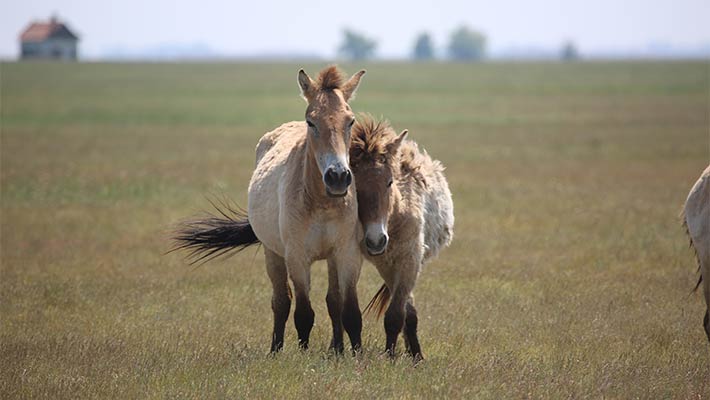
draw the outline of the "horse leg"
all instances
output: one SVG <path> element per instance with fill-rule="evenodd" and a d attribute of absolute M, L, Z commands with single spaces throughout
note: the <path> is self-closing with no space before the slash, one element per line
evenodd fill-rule
<path fill-rule="evenodd" d="M 405 316 L 404 335 L 403 335 L 407 352 L 413 357 L 415 363 L 424 359 L 423 357 L 417 334 L 417 330 L 418 320 L 416 308 L 414 306 L 413 296 L 410 296 L 405 306 Z"/>
<path fill-rule="evenodd" d="M 332 323 L 333 337 L 329 348 L 337 354 L 342 354 L 344 349 L 343 338 L 342 310 L 343 304 L 341 294 L 339 289 L 337 269 L 335 264 L 330 258 L 328 261 L 328 290 L 326 300 L 328 311 Z"/>
<path fill-rule="evenodd" d="M 291 295 L 287 279 L 287 272 L 284 259 L 270 250 L 265 248 L 265 256 L 267 272 L 272 284 L 272 299 L 271 304 L 274 317 L 274 322 L 271 346 L 271 352 L 278 352 L 283 348 L 285 326 L 290 311 L 291 301 Z"/>
<path fill-rule="evenodd" d="M 399 334 L 403 328 L 405 316 L 404 302 L 400 299 L 392 298 L 389 306 L 385 313 L 384 322 L 386 337 L 386 346 L 385 350 L 388 355 L 393 358 L 395 355 L 396 345 Z"/>
<path fill-rule="evenodd" d="M 704 282 L 704 286 L 703 288 L 705 297 L 706 305 L 706 311 L 703 323 L 705 332 L 708 338 L 709 343 L 710 341 L 710 250 L 706 250 L 704 259 L 704 263 L 701 263 L 701 276 Z"/>
<path fill-rule="evenodd" d="M 336 259 L 338 286 L 342 295 L 341 300 L 343 305 L 341 318 L 342 324 L 349 337 L 353 353 L 359 351 L 361 347 L 362 318 L 357 295 L 357 284 L 359 279 L 362 262 L 362 256 L 356 242 L 353 242 L 353 244 L 337 254 Z"/>
<path fill-rule="evenodd" d="M 696 245 L 697 254 L 699 259 L 701 276 L 703 283 L 703 290 L 706 303 L 706 311 L 703 322 L 704 329 L 709 341 L 710 341 L 710 240 L 706 241 L 707 245 L 701 246 Z"/>
<path fill-rule="evenodd" d="M 391 357 L 395 356 L 396 345 L 399 334 L 405 326 L 406 312 L 406 305 L 409 300 L 417 278 L 417 272 L 416 268 L 408 268 L 408 266 L 420 265 L 414 260 L 400 260 L 397 265 L 397 272 L 394 276 L 390 278 L 394 285 L 388 286 L 391 291 L 391 298 L 389 306 L 385 312 L 384 321 L 386 336 L 386 353 Z M 415 318 L 411 322 L 415 332 L 416 332 Z M 416 311 L 412 308 L 414 311 L 414 316 L 416 319 Z M 418 341 L 415 341 L 414 345 L 418 346 Z M 408 336 L 406 340 L 412 339 Z M 410 346 L 414 343 L 409 342 Z"/>
<path fill-rule="evenodd" d="M 310 333 L 314 324 L 315 315 L 311 305 L 309 296 L 310 288 L 310 265 L 305 261 L 305 257 L 295 257 L 287 251 L 286 264 L 289 275 L 293 284 L 296 304 L 294 314 L 294 321 L 299 340 L 299 347 L 304 350 L 308 348 Z"/>

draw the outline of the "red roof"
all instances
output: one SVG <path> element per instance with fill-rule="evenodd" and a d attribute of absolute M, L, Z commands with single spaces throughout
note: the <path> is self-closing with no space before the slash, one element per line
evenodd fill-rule
<path fill-rule="evenodd" d="M 51 37 L 66 37 L 78 39 L 63 23 L 59 23 L 56 19 L 52 18 L 49 22 L 33 22 L 28 28 L 24 30 L 20 37 L 21 42 L 36 42 L 45 40 Z"/>

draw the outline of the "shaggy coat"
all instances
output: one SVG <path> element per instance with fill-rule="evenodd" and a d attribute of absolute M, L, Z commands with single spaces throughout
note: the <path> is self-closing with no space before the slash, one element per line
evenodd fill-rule
<path fill-rule="evenodd" d="M 367 308 L 377 308 L 381 314 L 387 306 L 384 323 L 387 336 L 386 352 L 394 356 L 397 335 L 404 328 L 405 343 L 408 351 L 417 361 L 422 355 L 416 333 L 417 319 L 412 293 L 418 276 L 424 264 L 437 256 L 440 250 L 450 244 L 453 234 L 454 218 L 451 194 L 440 162 L 432 159 L 426 152 L 420 151 L 416 143 L 405 139 L 407 131 L 397 136 L 386 122 L 376 122 L 366 115 L 353 129 L 353 142 L 351 146 L 351 164 L 358 189 L 359 214 L 366 236 L 361 247 L 366 258 L 374 264 L 385 282 Z M 387 249 L 377 254 L 377 233 L 384 235 Z"/>

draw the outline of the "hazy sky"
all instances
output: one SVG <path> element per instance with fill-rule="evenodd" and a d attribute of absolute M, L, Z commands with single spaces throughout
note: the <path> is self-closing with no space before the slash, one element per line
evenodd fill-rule
<path fill-rule="evenodd" d="M 81 36 L 80 51 L 85 56 L 100 56 L 111 48 L 143 48 L 167 43 L 176 44 L 202 43 L 221 53 L 236 55 L 267 53 L 311 53 L 329 57 L 335 55 L 343 27 L 350 27 L 379 40 L 378 54 L 385 56 L 404 56 L 410 52 L 415 35 L 422 31 L 431 32 L 438 48 L 443 48 L 452 29 L 464 23 L 487 34 L 492 51 L 519 46 L 558 47 L 564 40 L 573 40 L 583 52 L 617 51 L 644 48 L 653 43 L 692 47 L 710 43 L 710 0 L 615 0 L 569 1 L 544 0 L 530 1 L 469 1 L 439 0 L 419 3 L 403 0 L 361 0 L 344 3 L 333 1 L 245 1 L 119 0 L 112 1 L 48 0 L 3 0 L 0 4 L 0 57 L 15 57 L 18 52 L 18 35 L 32 19 L 46 19 L 54 12 Z"/>

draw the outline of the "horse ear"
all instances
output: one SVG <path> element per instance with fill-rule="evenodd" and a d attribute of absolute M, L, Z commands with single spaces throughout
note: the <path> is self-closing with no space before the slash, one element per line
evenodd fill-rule
<path fill-rule="evenodd" d="M 401 145 L 408 135 L 408 130 L 405 129 L 391 142 L 387 145 L 387 149 L 389 154 L 395 154 L 398 150 Z"/>
<path fill-rule="evenodd" d="M 341 90 L 343 94 L 345 101 L 350 101 L 348 100 L 354 99 L 354 96 L 360 82 L 361 78 L 366 72 L 365 70 L 361 70 L 352 76 L 343 86 Z"/>
<path fill-rule="evenodd" d="M 315 85 L 314 81 L 311 79 L 303 69 L 300 69 L 298 75 L 298 83 L 301 90 L 301 94 L 303 98 L 307 101 L 311 100 L 312 95 Z"/>

